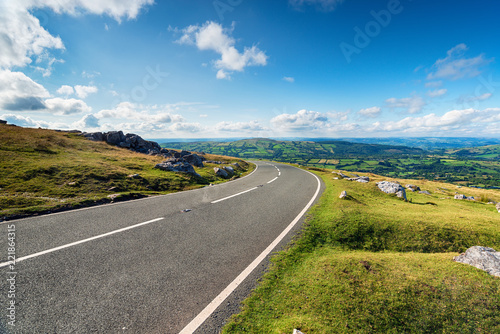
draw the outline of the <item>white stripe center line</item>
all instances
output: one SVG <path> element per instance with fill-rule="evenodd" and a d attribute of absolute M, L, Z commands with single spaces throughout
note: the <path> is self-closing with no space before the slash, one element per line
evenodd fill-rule
<path fill-rule="evenodd" d="M 50 249 L 22 257 L 16 259 L 15 263 L 17 263 L 25 260 L 43 255 L 74 246 L 94 240 L 118 233 L 155 222 L 166 219 L 162 217 L 163 218 L 158 218 L 148 221 L 127 227 L 113 231 L 100 235 L 89 238 L 68 244 Z M 13 261 L 6 262 L 0 263 L 0 268 L 7 266 L 14 263 Z"/>
<path fill-rule="evenodd" d="M 266 183 L 268 183 L 269 184 L 273 182 L 277 179 L 279 178 L 277 177 L 276 177 L 273 179 Z"/>
<path fill-rule="evenodd" d="M 231 198 L 241 195 L 248 192 L 252 191 L 256 189 L 258 189 L 258 187 L 253 187 L 255 188 L 252 188 L 242 192 L 229 196 L 215 201 L 212 201 L 211 204 L 215 204 Z"/>

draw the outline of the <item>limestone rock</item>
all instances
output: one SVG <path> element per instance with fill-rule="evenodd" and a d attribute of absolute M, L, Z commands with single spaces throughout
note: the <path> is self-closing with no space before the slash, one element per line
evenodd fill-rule
<path fill-rule="evenodd" d="M 297 329 L 294 329 L 293 332 L 293 334 L 306 334 Z"/>
<path fill-rule="evenodd" d="M 399 184 L 397 183 L 387 181 L 383 181 L 377 183 L 378 188 L 382 191 L 388 194 L 395 194 L 399 197 L 405 199 L 403 200 L 407 200 L 405 188 Z"/>
<path fill-rule="evenodd" d="M 407 184 L 406 187 L 406 189 L 413 192 L 422 190 L 418 187 L 418 186 L 410 184 Z"/>
<path fill-rule="evenodd" d="M 431 193 L 429 191 L 425 190 L 423 191 L 419 191 L 420 194 L 431 195 Z"/>
<path fill-rule="evenodd" d="M 342 191 L 339 197 L 341 199 L 343 199 L 347 197 L 347 192 L 346 191 Z"/>
<path fill-rule="evenodd" d="M 483 270 L 487 272 L 491 275 L 500 277 L 500 252 L 496 252 L 493 248 L 478 246 L 473 246 L 463 253 L 458 256 L 454 257 L 454 261 L 471 265 L 479 269 Z"/>
<path fill-rule="evenodd" d="M 226 166 L 225 168 L 224 166 L 224 170 L 230 174 L 231 174 L 231 175 L 235 173 L 235 172 L 234 168 L 230 166 Z"/>
<path fill-rule="evenodd" d="M 497 211 L 500 213 L 500 203 L 497 203 L 496 206 Z"/>
<path fill-rule="evenodd" d="M 222 168 L 214 167 L 214 170 L 217 176 L 224 178 L 229 178 L 229 174 L 223 169 Z"/>
<path fill-rule="evenodd" d="M 199 176 L 201 175 L 197 174 L 192 165 L 189 164 L 189 163 L 177 161 L 174 162 L 170 161 L 166 161 L 157 165 L 153 168 L 159 169 L 165 171 L 169 171 L 187 173 L 195 176 Z"/>
<path fill-rule="evenodd" d="M 196 154 L 189 154 L 182 157 L 182 158 L 184 161 L 189 163 L 195 166 L 196 167 L 203 167 L 203 161 L 206 159 Z"/>

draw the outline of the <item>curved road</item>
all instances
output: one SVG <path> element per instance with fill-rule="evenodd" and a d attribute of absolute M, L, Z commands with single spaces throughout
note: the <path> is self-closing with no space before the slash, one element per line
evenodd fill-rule
<path fill-rule="evenodd" d="M 0 225 L 0 333 L 190 333 L 217 333 L 226 318 L 238 310 L 239 302 L 245 297 L 265 268 L 269 252 L 279 250 L 299 228 L 305 211 L 319 195 L 321 186 L 319 179 L 311 173 L 286 165 L 255 161 L 258 167 L 254 173 L 244 178 L 216 186 L 168 195 L 7 222 Z M 16 262 L 11 268 L 8 262 L 8 236 L 14 237 Z M 14 300 L 15 312 L 6 310 Z M 15 226 L 15 234 L 8 235 L 8 228 Z M 15 314 L 15 327 L 8 324 Z M 279 239 L 280 234 L 287 234 L 283 240 Z"/>

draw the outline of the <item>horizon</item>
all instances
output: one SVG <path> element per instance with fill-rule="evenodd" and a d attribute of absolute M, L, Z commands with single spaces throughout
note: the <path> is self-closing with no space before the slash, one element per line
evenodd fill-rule
<path fill-rule="evenodd" d="M 500 25 L 496 17 L 500 4 L 491 1 L 480 5 L 473 1 L 387 0 L 366 1 L 356 0 L 208 1 L 112 0 L 91 4 L 70 0 L 63 3 L 46 0 L 0 1 L 0 118 L 18 126 L 67 130 L 76 128 L 88 132 L 122 131 L 165 140 L 190 140 L 246 138 L 386 139 L 393 138 L 500 138 L 500 66 L 497 60 L 500 48 L 496 40 Z"/>

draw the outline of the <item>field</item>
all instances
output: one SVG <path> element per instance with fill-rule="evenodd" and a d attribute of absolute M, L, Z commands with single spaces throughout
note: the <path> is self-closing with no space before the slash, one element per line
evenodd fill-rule
<path fill-rule="evenodd" d="M 376 181 L 392 179 L 369 174 L 371 181 L 367 184 L 333 179 L 331 172 L 316 172 L 323 178 L 327 188 L 319 203 L 310 213 L 308 224 L 294 244 L 274 258 L 272 267 L 259 286 L 245 302 L 241 313 L 232 318 L 222 333 L 292 333 L 294 327 L 308 334 L 313 333 L 498 333 L 500 329 L 500 280 L 476 268 L 452 261 L 453 257 L 471 246 L 480 245 L 500 249 L 500 219 L 494 205 L 484 203 L 489 200 L 500 201 L 500 193 L 494 190 L 474 189 L 463 190 L 467 195 L 483 198 L 485 202 L 453 200 L 453 194 L 459 189 L 454 185 L 430 181 L 414 180 L 400 181 L 415 184 L 428 191 L 431 195 L 408 192 L 408 202 L 381 192 L 375 186 Z M 343 189 L 349 196 L 347 200 L 337 198 Z"/>
<path fill-rule="evenodd" d="M 212 167 L 217 165 L 208 164 L 203 168 L 195 168 L 200 178 L 181 173 L 165 172 L 152 168 L 165 158 L 150 156 L 111 146 L 103 142 L 92 142 L 76 134 L 47 130 L 31 129 L 0 125 L 0 218 L 14 217 L 61 210 L 110 202 L 109 195 L 115 195 L 114 201 L 163 194 L 202 187 L 212 183 L 217 183 L 225 181 L 216 177 Z M 236 158 L 206 155 L 206 159 L 221 161 L 228 163 L 238 162 L 242 168 L 238 171 L 242 176 L 254 167 Z M 137 177 L 130 176 L 138 173 Z"/>

